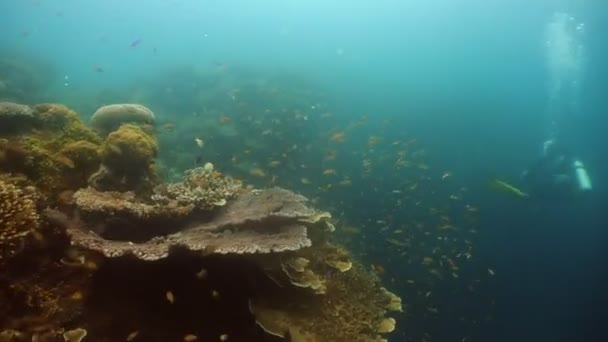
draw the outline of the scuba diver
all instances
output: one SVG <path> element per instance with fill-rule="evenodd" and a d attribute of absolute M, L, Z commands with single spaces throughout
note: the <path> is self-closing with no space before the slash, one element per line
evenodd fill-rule
<path fill-rule="evenodd" d="M 580 116 L 579 95 L 585 63 L 585 57 L 583 39 L 585 28 L 584 23 L 578 21 L 572 16 L 564 12 L 555 12 L 546 27 L 545 42 L 548 71 L 551 77 L 546 112 L 548 124 L 548 139 L 543 143 L 541 157 L 523 173 L 523 177 L 528 186 L 530 197 L 549 199 L 570 199 L 581 193 L 589 192 L 592 188 L 592 183 L 583 163 L 566 148 L 563 129 L 571 126 L 567 120 L 574 120 Z"/>
<path fill-rule="evenodd" d="M 524 171 L 522 176 L 528 188 L 529 195 L 533 198 L 538 198 L 550 200 L 571 199 L 582 193 L 592 190 L 592 183 L 588 173 L 583 164 L 578 158 L 573 157 L 565 147 L 552 138 L 543 143 L 543 151 L 540 158 L 526 170 Z"/>

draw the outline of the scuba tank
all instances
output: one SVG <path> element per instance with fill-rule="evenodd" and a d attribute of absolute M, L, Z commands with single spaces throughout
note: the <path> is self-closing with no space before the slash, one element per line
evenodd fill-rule
<path fill-rule="evenodd" d="M 578 160 L 573 161 L 573 166 L 575 170 L 579 190 L 584 191 L 588 191 L 592 189 L 592 184 L 589 176 L 582 162 Z"/>

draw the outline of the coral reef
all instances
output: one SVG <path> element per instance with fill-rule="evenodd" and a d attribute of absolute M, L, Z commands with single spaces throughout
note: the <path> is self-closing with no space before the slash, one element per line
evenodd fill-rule
<path fill-rule="evenodd" d="M 143 125 L 155 125 L 155 116 L 153 112 L 145 106 L 137 104 L 113 104 L 99 108 L 92 116 L 90 122 L 92 128 L 104 136 L 114 131 L 124 124 L 129 123 Z"/>
<path fill-rule="evenodd" d="M 155 194 L 151 197 L 156 203 L 166 204 L 175 201 L 180 205 L 192 205 L 200 210 L 210 210 L 225 205 L 227 201 L 235 196 L 241 188 L 241 182 L 225 176 L 214 170 L 214 166 L 210 163 L 206 163 L 203 167 L 199 167 L 185 172 L 185 176 L 181 182 L 160 186 L 155 189 Z"/>
<path fill-rule="evenodd" d="M 155 178 L 154 171 L 152 166 L 154 158 L 157 152 L 157 144 L 155 138 L 145 132 L 141 127 L 130 124 L 124 124 L 115 131 L 109 134 L 102 146 L 101 155 L 102 164 L 97 172 L 90 177 L 89 184 L 98 190 L 127 191 L 131 190 L 138 191 L 147 187 L 152 187 Z"/>
<path fill-rule="evenodd" d="M 123 231 L 121 239 L 109 238 L 106 231 L 92 231 L 87 216 L 71 218 L 57 210 L 46 210 L 45 217 L 50 221 L 65 228 L 74 247 L 99 253 L 112 260 L 122 260 L 121 256 L 132 255 L 137 260 L 158 263 L 176 258 L 180 253 L 206 258 L 217 256 L 227 258 L 226 254 L 240 257 L 242 265 L 250 264 L 265 275 L 272 282 L 245 291 L 252 292 L 247 306 L 259 326 L 268 334 L 283 337 L 289 336 L 294 341 L 386 341 L 382 336 L 394 330 L 395 319 L 385 316 L 389 311 L 402 311 L 401 299 L 381 286 L 378 278 L 353 261 L 348 251 L 327 241 L 327 234 L 333 226 L 327 222 L 330 215 L 310 207 L 305 197 L 280 188 L 271 188 L 240 193 L 224 205 L 203 216 L 189 213 L 191 220 L 184 223 L 172 233 L 161 235 L 147 224 L 138 226 L 149 234 L 141 242 L 141 235 L 132 230 Z M 103 193 L 89 188 L 75 193 L 77 207 L 88 212 L 104 213 L 106 217 L 130 215 L 139 219 L 149 220 L 157 205 L 140 203 L 132 193 Z M 181 297 L 168 290 L 165 296 L 171 305 L 177 305 Z M 204 269 L 196 274 L 196 278 L 206 278 L 208 272 Z M 213 299 L 221 295 L 213 289 Z"/>
<path fill-rule="evenodd" d="M 4 261 L 18 254 L 23 248 L 27 237 L 39 228 L 40 220 L 37 210 L 33 191 L 25 192 L 14 185 L 0 180 L 0 265 Z"/>
<path fill-rule="evenodd" d="M 100 108 L 91 119 L 94 129 L 105 137 L 105 141 L 81 122 L 76 113 L 61 105 L 45 104 L 32 107 L 18 107 L 31 112 L 31 130 L 2 135 L 0 142 L 0 170 L 8 174 L 0 178 L 0 264 L 6 272 L 0 272 L 0 331 L 0 340 L 64 341 L 176 341 L 181 340 L 268 341 L 268 334 L 297 341 L 384 341 L 384 336 L 395 329 L 395 320 L 387 316 L 389 311 L 402 311 L 401 299 L 381 286 L 379 279 L 354 260 L 346 249 L 332 243 L 330 234 L 334 229 L 330 214 L 313 208 L 306 197 L 281 188 L 243 189 L 241 182 L 216 171 L 212 163 L 187 171 L 180 182 L 159 185 L 153 163 L 158 149 L 156 138 L 148 129 L 155 122 L 154 113 L 140 105 L 113 105 Z M 41 253 L 19 253 L 27 239 L 39 236 Z M 38 215 L 34 188 L 51 199 L 43 215 Z M 44 237 L 50 230 L 57 236 L 55 241 Z M 20 187 L 4 179 L 21 179 Z"/>

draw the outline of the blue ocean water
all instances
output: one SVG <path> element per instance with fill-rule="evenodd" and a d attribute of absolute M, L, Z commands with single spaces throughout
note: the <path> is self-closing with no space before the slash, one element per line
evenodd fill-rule
<path fill-rule="evenodd" d="M 51 0 L 17 1 L 5 0 L 0 3 L 0 58 L 17 59 L 37 70 L 45 86 L 19 100 L 30 103 L 59 102 L 77 110 L 86 120 L 99 106 L 115 102 L 143 102 L 155 111 L 162 122 L 176 125 L 179 136 L 161 136 L 161 158 L 169 176 L 194 163 L 197 151 L 192 139 L 208 131 L 193 124 L 198 116 L 224 116 L 237 122 L 254 122 L 248 130 L 236 130 L 239 138 L 211 137 L 204 157 L 234 173 L 253 168 L 278 176 L 276 184 L 296 189 L 328 207 L 344 221 L 362 230 L 347 240 L 366 263 L 383 266 L 380 275 L 410 306 L 390 341 L 606 341 L 607 333 L 602 330 L 608 298 L 602 287 L 608 277 L 607 186 L 608 163 L 605 159 L 608 98 L 608 41 L 608 9 L 602 1 L 439 0 L 423 1 L 269 1 Z M 427 212 L 434 207 L 459 224 L 475 226 L 474 258 L 456 281 L 448 274 L 429 281 L 423 287 L 409 286 L 407 280 L 429 279 L 425 271 L 410 265 L 407 253 L 386 243 L 398 228 L 431 225 Z M 528 192 L 520 174 L 540 158 L 543 143 L 554 128 L 572 156 L 584 162 L 593 182 L 592 192 L 570 198 L 535 197 L 522 200 L 492 191 L 486 184 L 493 179 L 502 179 Z M 415 259 L 431 250 L 440 236 L 413 235 L 410 247 Z M 417 170 L 395 167 L 397 151 L 405 145 L 420 158 Z M 274 150 L 254 142 L 265 129 L 276 135 Z M 289 152 L 288 169 L 273 171 L 265 165 Z M 247 93 L 253 110 L 225 103 Z M 265 106 L 286 111 L 264 116 L 254 111 Z M 468 205 L 479 210 L 474 224 L 465 218 Z M 341 177 L 329 180 L 321 173 L 332 169 Z M 267 185 L 270 177 L 249 180 L 256 185 Z M 230 159 L 236 155 L 247 162 L 231 164 Z M 333 153 L 339 154 L 334 164 L 325 157 Z M 263 102 L 276 97 L 286 96 L 273 104 Z M 338 142 L 338 133 L 345 133 L 345 143 Z"/>

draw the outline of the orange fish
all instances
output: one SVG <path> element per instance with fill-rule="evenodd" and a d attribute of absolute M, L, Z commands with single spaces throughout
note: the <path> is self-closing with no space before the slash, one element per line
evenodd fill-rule
<path fill-rule="evenodd" d="M 223 115 L 225 116 L 221 116 L 219 120 L 220 124 L 226 124 L 232 122 L 232 119 L 228 116 Z"/>
<path fill-rule="evenodd" d="M 175 124 L 173 123 L 165 123 L 162 127 L 165 131 L 169 132 L 173 132 L 175 129 Z"/>
<path fill-rule="evenodd" d="M 372 264 L 371 267 L 372 271 L 379 275 L 383 275 L 385 272 L 385 270 L 383 266 L 382 265 L 378 265 Z"/>
<path fill-rule="evenodd" d="M 374 136 L 370 136 L 368 140 L 368 148 L 371 148 L 378 144 L 380 141 L 381 140 L 380 137 Z"/>
<path fill-rule="evenodd" d="M 344 131 L 340 131 L 333 134 L 330 138 L 331 141 L 337 143 L 342 143 L 344 142 L 346 137 L 346 133 Z"/>

